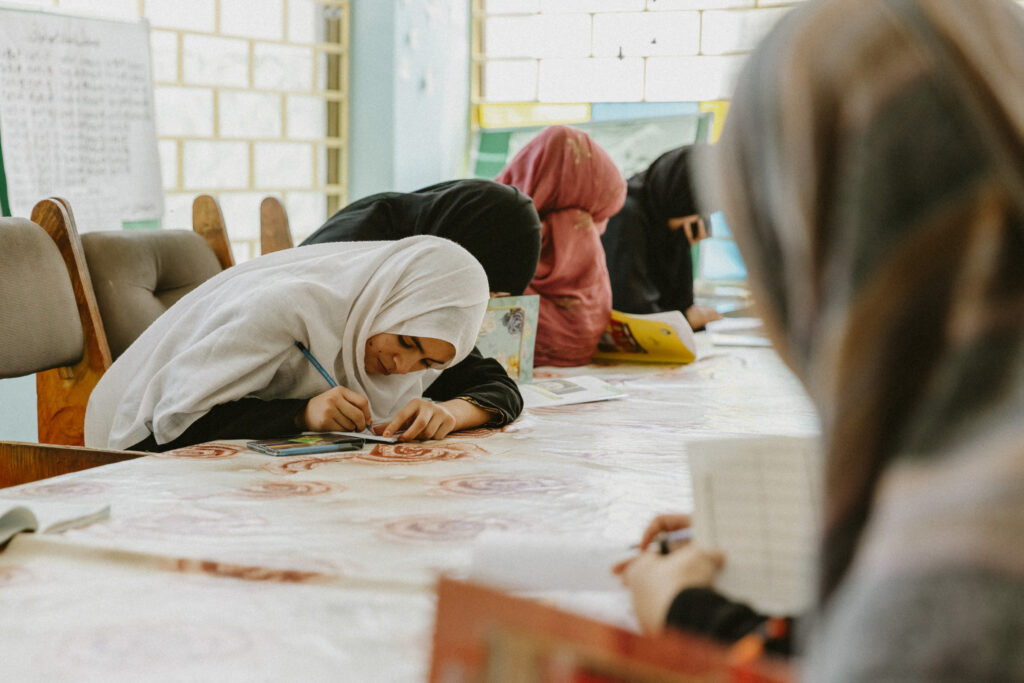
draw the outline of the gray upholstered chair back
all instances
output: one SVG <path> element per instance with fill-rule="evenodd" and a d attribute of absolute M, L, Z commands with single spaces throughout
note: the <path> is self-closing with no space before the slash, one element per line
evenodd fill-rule
<path fill-rule="evenodd" d="M 221 271 L 220 263 L 204 239 L 197 233 L 185 230 L 130 230 L 86 233 L 81 236 L 85 257 L 112 356 L 115 360 L 150 324 L 172 305 L 203 282 Z"/>
<path fill-rule="evenodd" d="M 75 297 L 65 262 L 53 240 L 40 226 L 24 218 L 0 218 L 0 378 L 19 377 L 52 368 L 76 364 L 82 359 L 84 339 Z"/>

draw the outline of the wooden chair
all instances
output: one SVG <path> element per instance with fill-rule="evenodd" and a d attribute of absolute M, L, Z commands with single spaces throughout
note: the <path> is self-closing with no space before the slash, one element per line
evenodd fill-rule
<path fill-rule="evenodd" d="M 222 269 L 227 269 L 235 264 L 229 241 L 222 212 L 216 199 L 210 195 L 199 195 L 193 202 L 193 230 L 204 238 L 213 250 L 221 265 Z"/>
<path fill-rule="evenodd" d="M 81 236 L 85 258 L 112 357 L 115 361 L 156 319 L 181 298 L 223 269 L 215 252 L 204 238 L 190 230 L 161 229 L 157 230 L 125 230 L 90 232 Z"/>
<path fill-rule="evenodd" d="M 287 216 L 284 206 L 276 197 L 265 197 L 261 203 L 260 210 L 260 224 L 261 254 L 266 254 L 293 247 L 293 243 Z"/>
<path fill-rule="evenodd" d="M 3 247 L 0 254 L 0 334 L 0 378 L 16 377 L 37 373 L 37 391 L 46 392 L 53 386 L 67 385 L 87 399 L 88 392 L 75 383 L 76 378 L 94 382 L 110 364 L 109 352 L 90 289 L 74 285 L 69 271 L 76 269 L 79 283 L 89 283 L 79 245 L 70 240 L 56 240 L 53 235 L 73 234 L 73 221 L 63 200 L 51 198 L 37 204 L 32 213 L 32 219 L 0 218 Z M 0 441 L 0 488 L 141 456 L 138 452 L 96 449 L 73 446 Z M 82 428 L 85 402 L 79 406 L 70 406 L 52 416 L 40 417 L 40 433 L 60 434 Z"/>
<path fill-rule="evenodd" d="M 74 364 L 57 364 L 63 366 L 37 373 L 36 382 L 37 398 L 38 438 L 41 443 L 79 446 L 84 445 L 83 433 L 85 410 L 89 395 L 102 375 L 113 362 L 74 219 L 66 200 L 59 198 L 49 198 L 38 203 L 32 211 L 32 221 L 43 229 L 56 246 L 66 268 L 66 276 L 72 288 L 84 341 L 82 358 Z"/>
<path fill-rule="evenodd" d="M 87 354 L 76 366 L 46 371 L 37 375 L 38 438 L 41 443 L 84 446 L 84 416 L 89 396 L 103 373 L 149 324 L 181 297 L 222 269 L 214 244 L 226 247 L 227 238 L 222 225 L 219 232 L 209 232 L 206 238 L 186 230 L 101 231 L 78 235 L 71 209 L 63 199 L 54 199 L 39 203 L 33 213 L 33 219 L 46 229 L 64 257 L 68 273 L 78 300 Z"/>

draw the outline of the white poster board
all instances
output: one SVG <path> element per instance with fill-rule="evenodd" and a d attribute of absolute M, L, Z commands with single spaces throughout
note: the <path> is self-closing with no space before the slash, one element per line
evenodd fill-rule
<path fill-rule="evenodd" d="M 47 196 L 62 196 L 70 202 L 79 231 L 120 229 L 124 223 L 159 219 L 163 213 L 163 197 L 155 125 L 148 24 L 144 22 L 121 22 L 0 8 L 0 201 L 4 214 L 28 217 L 34 204 Z"/>

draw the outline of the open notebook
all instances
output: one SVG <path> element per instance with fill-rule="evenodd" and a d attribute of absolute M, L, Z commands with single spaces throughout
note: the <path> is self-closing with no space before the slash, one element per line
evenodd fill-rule
<path fill-rule="evenodd" d="M 14 503 L 10 501 L 0 501 L 0 549 L 14 536 L 19 532 L 59 533 L 70 529 L 85 526 L 109 518 L 111 507 L 107 504 L 75 504 L 33 501 L 30 506 Z"/>
<path fill-rule="evenodd" d="M 817 439 L 766 435 L 688 443 L 687 450 L 693 486 L 694 504 L 692 523 L 694 540 L 702 546 L 724 550 L 727 562 L 716 580 L 716 588 L 733 599 L 745 601 L 764 613 L 779 615 L 796 615 L 810 607 L 815 595 L 818 534 L 823 502 L 823 463 Z"/>

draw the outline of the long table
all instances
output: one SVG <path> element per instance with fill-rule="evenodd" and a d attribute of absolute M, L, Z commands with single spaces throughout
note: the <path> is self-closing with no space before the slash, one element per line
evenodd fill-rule
<path fill-rule="evenodd" d="M 716 348 L 700 333 L 701 357 L 688 366 L 609 364 L 570 369 L 539 368 L 536 378 L 596 374 L 628 392 L 626 399 L 529 410 L 502 430 L 477 429 L 434 442 L 371 446 L 355 452 L 277 458 L 247 451 L 242 442 L 211 443 L 110 465 L 0 491 L 0 506 L 48 501 L 111 503 L 111 519 L 61 534 L 17 535 L 0 557 L 0 681 L 150 681 L 423 681 L 428 671 L 436 578 L 441 574 L 465 576 L 474 537 L 493 529 L 629 546 L 654 514 L 692 508 L 686 451 L 691 440 L 755 434 L 808 435 L 817 433 L 816 417 L 802 389 L 770 348 Z"/>

